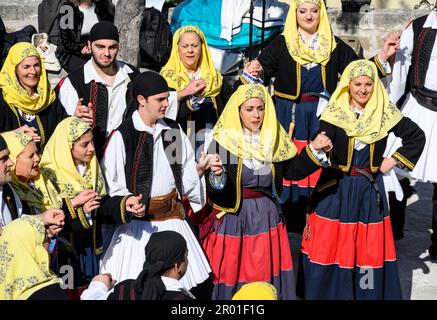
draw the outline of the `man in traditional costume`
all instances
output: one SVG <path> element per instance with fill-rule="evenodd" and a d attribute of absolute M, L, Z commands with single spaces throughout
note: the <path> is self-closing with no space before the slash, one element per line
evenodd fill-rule
<path fill-rule="evenodd" d="M 146 72 L 135 78 L 133 86 L 134 94 L 137 99 L 139 106 L 129 119 L 125 121 L 111 137 L 102 160 L 102 166 L 111 199 L 104 206 L 103 210 L 120 210 L 122 225 L 116 229 L 108 249 L 102 260 L 101 273 L 110 273 L 119 282 L 124 280 L 137 278 L 142 269 L 145 258 L 144 248 L 153 232 L 167 230 L 172 230 L 181 234 L 187 242 L 189 266 L 186 274 L 181 280 L 184 287 L 190 289 L 208 280 L 211 269 L 206 258 L 185 217 L 185 212 L 180 200 L 182 196 L 187 198 L 194 212 L 198 211 L 205 205 L 206 199 L 203 171 L 212 166 L 211 171 L 221 174 L 220 164 L 213 155 L 201 158 L 201 162 L 196 164 L 193 150 L 185 134 L 175 121 L 165 118 L 165 113 L 168 106 L 168 85 L 164 78 L 155 72 Z M 132 194 L 142 196 L 142 203 L 146 209 L 145 214 L 132 215 L 125 212 L 123 202 Z"/>

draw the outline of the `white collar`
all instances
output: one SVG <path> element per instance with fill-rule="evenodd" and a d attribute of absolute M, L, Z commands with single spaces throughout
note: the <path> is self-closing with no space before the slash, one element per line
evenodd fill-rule
<path fill-rule="evenodd" d="M 355 113 L 360 115 L 364 114 L 364 110 L 359 109 L 353 106 L 351 106 L 351 110 Z"/>
<path fill-rule="evenodd" d="M 133 113 L 132 117 L 134 128 L 138 131 L 145 131 L 153 135 L 155 138 L 159 136 L 162 131 L 172 129 L 161 119 L 159 119 L 156 124 L 155 128 L 152 128 L 146 125 L 139 114 L 138 110 L 137 110 Z"/>
<path fill-rule="evenodd" d="M 86 168 L 87 170 L 86 164 L 80 163 L 76 166 L 76 168 L 82 177 L 83 176 L 84 176 L 86 172 Z"/>
<path fill-rule="evenodd" d="M 183 286 L 179 280 L 173 278 L 162 276 L 161 277 L 161 278 L 165 286 L 167 291 L 180 291 L 190 296 L 194 299 L 195 298 L 191 293 L 189 290 L 184 287 Z"/>
<path fill-rule="evenodd" d="M 433 29 L 437 29 L 437 9 L 433 9 L 428 16 L 423 26 L 423 28 L 427 28 L 431 27 Z"/>
<path fill-rule="evenodd" d="M 93 59 L 92 58 L 87 62 L 85 63 L 84 68 L 84 79 L 85 85 L 93 80 L 97 82 L 102 83 L 106 85 L 106 83 L 98 74 L 94 67 L 93 63 Z M 117 60 L 116 61 L 118 68 L 115 81 L 114 82 L 113 87 L 115 87 L 120 83 L 126 80 L 129 76 L 128 74 L 133 72 L 133 71 L 129 66 L 124 63 Z"/>

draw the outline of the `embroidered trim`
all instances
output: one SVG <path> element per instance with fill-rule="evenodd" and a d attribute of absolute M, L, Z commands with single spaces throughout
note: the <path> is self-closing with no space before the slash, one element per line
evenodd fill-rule
<path fill-rule="evenodd" d="M 85 230 L 86 229 L 90 229 L 91 226 L 89 224 L 85 215 L 84 210 L 83 212 L 83 207 L 79 207 L 77 210 L 77 212 L 79 219 L 81 223 Z"/>
<path fill-rule="evenodd" d="M 238 158 L 237 173 L 236 179 L 237 197 L 236 202 L 234 208 L 228 208 L 222 207 L 214 203 L 209 199 L 208 198 L 208 203 L 214 208 L 221 211 L 225 211 L 228 213 L 233 213 L 237 212 L 240 206 L 241 200 L 242 188 L 241 184 L 242 172 L 242 165 L 243 163 L 242 158 Z"/>
<path fill-rule="evenodd" d="M 316 164 L 321 167 L 323 167 L 323 166 L 316 158 L 311 151 L 309 147 L 309 146 L 308 144 L 305 148 L 307 154 L 312 161 Z"/>
<path fill-rule="evenodd" d="M 212 100 L 213 106 L 216 114 L 217 120 L 219 117 L 218 108 L 216 99 L 215 97 L 211 97 L 211 102 Z"/>
<path fill-rule="evenodd" d="M 72 218 L 72 219 L 76 219 L 77 217 L 75 210 L 72 205 L 71 200 L 70 198 L 66 198 L 64 199 L 69 212 Z"/>
<path fill-rule="evenodd" d="M 243 85 L 244 84 L 248 84 L 249 82 L 244 78 L 242 74 L 241 75 L 240 73 L 239 78 Z"/>
<path fill-rule="evenodd" d="M 402 155 L 396 151 L 392 156 L 393 157 L 394 157 L 404 164 L 408 169 L 413 170 L 415 166 L 415 165 Z"/>
<path fill-rule="evenodd" d="M 42 124 L 39 116 L 37 115 L 35 115 L 36 120 L 40 131 L 40 139 L 41 137 L 40 145 L 43 146 L 45 145 L 45 133 L 44 128 Z"/>
<path fill-rule="evenodd" d="M 138 147 L 137 147 L 135 152 L 134 159 L 130 181 L 130 188 L 133 192 L 133 194 L 136 194 L 137 185 L 136 180 L 141 156 L 144 145 L 146 138 L 146 133 L 143 133 L 140 137 L 138 144 Z"/>
<path fill-rule="evenodd" d="M 355 138 L 349 138 L 348 153 L 347 161 L 346 165 L 335 164 L 331 164 L 331 168 L 332 167 L 337 170 L 343 171 L 344 172 L 348 172 L 352 161 L 354 146 L 355 142 Z"/>
<path fill-rule="evenodd" d="M 301 88 L 301 65 L 297 63 L 296 64 L 296 74 L 297 80 L 296 95 L 291 95 L 279 92 L 280 91 L 274 90 L 274 94 L 278 96 L 279 97 L 291 100 L 296 100 L 300 94 Z"/>
<path fill-rule="evenodd" d="M 375 147 L 375 143 L 371 143 L 373 144 L 370 144 L 370 157 L 369 159 L 371 172 L 374 173 L 378 172 L 379 166 L 373 166 L 374 153 Z"/>
<path fill-rule="evenodd" d="M 120 211 L 122 224 L 126 224 L 127 223 L 126 216 L 126 203 L 127 199 L 132 195 L 125 195 L 121 201 L 120 206 Z"/>
<path fill-rule="evenodd" d="M 186 100 L 186 104 L 188 108 L 191 112 L 196 112 L 197 110 L 192 107 L 190 101 L 190 99 L 188 98 L 184 99 Z"/>
<path fill-rule="evenodd" d="M 326 88 L 326 66 L 321 65 L 322 81 L 323 87 Z"/>
<path fill-rule="evenodd" d="M 96 234 L 97 233 L 96 228 L 97 228 L 96 223 L 94 223 L 93 228 L 93 243 L 94 251 L 96 255 L 100 255 L 103 251 L 103 246 L 97 247 L 96 248 L 97 243 L 96 238 L 97 237 Z"/>
<path fill-rule="evenodd" d="M 376 64 L 377 67 L 384 77 L 388 75 L 387 74 L 380 61 L 379 60 L 378 55 L 375 55 L 373 59 L 375 64 Z"/>

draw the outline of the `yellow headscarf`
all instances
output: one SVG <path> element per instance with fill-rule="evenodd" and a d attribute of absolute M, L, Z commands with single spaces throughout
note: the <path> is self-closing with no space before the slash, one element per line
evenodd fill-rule
<path fill-rule="evenodd" d="M 22 300 L 27 299 L 38 290 L 53 284 L 61 284 L 61 280 L 49 269 L 49 254 L 43 246 L 46 230 L 42 221 L 39 217 L 31 216 L 24 216 L 11 222 L 5 227 L 0 238 L 0 300 Z"/>
<path fill-rule="evenodd" d="M 45 147 L 40 166 L 42 171 L 54 184 L 62 198 L 69 198 L 74 197 L 86 189 L 91 189 L 97 192 L 100 196 L 104 196 L 106 193 L 104 180 L 101 171 L 96 155 L 93 156 L 91 161 L 86 164 L 86 172 L 84 177 L 79 173 L 74 162 L 71 150 L 74 142 L 82 136 L 86 132 L 92 128 L 89 125 L 79 118 L 71 116 L 59 123 Z"/>
<path fill-rule="evenodd" d="M 329 62 L 331 53 L 336 47 L 336 42 L 333 35 L 328 17 L 326 8 L 323 0 L 292 0 L 287 16 L 283 33 L 288 51 L 294 60 L 301 65 L 312 63 L 317 63 L 325 66 Z M 304 43 L 299 35 L 296 14 L 299 5 L 304 3 L 316 3 L 320 8 L 320 20 L 318 29 L 319 49 L 313 50 L 308 46 L 310 45 Z"/>
<path fill-rule="evenodd" d="M 219 94 L 222 86 L 223 79 L 221 74 L 216 70 L 211 56 L 208 47 L 205 36 L 201 30 L 195 26 L 185 26 L 178 29 L 173 36 L 173 42 L 171 54 L 168 63 L 161 69 L 161 74 L 166 80 L 169 86 L 170 87 L 178 91 L 182 90 L 189 84 L 191 80 L 180 58 L 178 50 L 178 44 L 182 35 L 187 32 L 194 32 L 199 36 L 202 42 L 202 50 L 200 60 L 198 64 L 200 68 L 202 79 L 206 82 L 205 97 L 214 97 Z"/>
<path fill-rule="evenodd" d="M 32 44 L 25 42 L 20 42 L 11 47 L 0 72 L 0 86 L 3 92 L 3 97 L 6 102 L 11 108 L 15 107 L 28 114 L 36 114 L 47 108 L 56 98 L 55 92 L 52 90 L 48 81 L 44 63 L 37 49 Z M 30 56 L 35 56 L 40 60 L 41 68 L 40 76 L 37 88 L 38 95 L 31 97 L 27 94 L 26 90 L 21 86 L 16 75 L 16 67 L 21 61 Z"/>
<path fill-rule="evenodd" d="M 31 137 L 22 133 L 11 131 L 2 133 L 1 135 L 7 143 L 10 154 L 9 156 L 14 163 L 11 172 L 12 180 L 12 184 L 21 201 L 26 201 L 30 207 L 36 207 L 42 212 L 50 208 L 55 208 L 60 209 L 62 206 L 62 200 L 50 180 L 41 173 L 34 179 L 35 186 L 39 189 L 41 193 L 38 192 L 27 183 L 21 182 L 15 174 L 15 170 L 18 156 L 25 148 L 29 143 L 33 141 Z"/>
<path fill-rule="evenodd" d="M 362 142 L 370 144 L 380 140 L 388 135 L 388 131 L 396 125 L 403 117 L 401 113 L 396 106 L 391 103 L 388 95 L 381 81 L 378 76 L 377 69 L 374 63 L 367 60 L 358 60 L 349 64 L 343 72 L 340 82 L 332 96 L 326 109 L 321 116 L 321 120 L 328 122 L 344 129 L 349 137 L 353 137 Z M 366 76 L 370 78 L 374 81 L 374 91 L 364 110 L 364 114 L 357 119 L 356 114 L 352 111 L 350 103 L 349 83 L 358 76 Z"/>
<path fill-rule="evenodd" d="M 265 282 L 255 282 L 244 284 L 235 294 L 232 298 L 232 300 L 278 300 L 277 290 L 272 284 Z"/>
<path fill-rule="evenodd" d="M 285 131 L 277 120 L 273 102 L 265 87 L 260 84 L 246 84 L 240 86 L 236 92 L 231 97 L 213 130 L 213 138 L 228 151 L 237 156 L 244 159 L 254 159 L 271 163 L 284 161 L 292 158 L 296 155 L 297 149 Z M 243 103 L 252 98 L 259 98 L 264 101 L 265 105 L 264 118 L 259 134 L 259 143 L 255 144 L 250 144 L 246 143 L 240 117 L 240 112 L 239 108 Z"/>

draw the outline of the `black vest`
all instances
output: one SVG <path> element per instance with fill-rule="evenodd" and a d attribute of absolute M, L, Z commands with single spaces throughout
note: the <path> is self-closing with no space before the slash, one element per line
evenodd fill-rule
<path fill-rule="evenodd" d="M 428 16 L 424 16 L 414 20 L 412 25 L 414 34 L 414 44 L 412 56 L 412 61 L 408 76 L 410 88 L 418 89 L 420 90 L 424 89 L 424 84 L 429 64 L 437 33 L 437 29 L 427 28 L 422 28 Z"/>
<path fill-rule="evenodd" d="M 118 129 L 122 136 L 125 147 L 126 157 L 125 173 L 126 179 L 126 185 L 128 189 L 136 195 L 143 194 L 142 201 L 146 208 L 148 207 L 153 175 L 153 136 L 146 132 L 137 131 L 134 126 L 132 116 L 128 120 L 124 121 Z M 177 190 L 182 194 L 182 168 L 181 157 L 183 138 L 180 133 L 179 125 L 175 121 L 165 118 L 164 121 L 170 128 L 176 130 L 166 130 L 162 132 L 162 138 L 164 149 L 174 177 Z"/>
<path fill-rule="evenodd" d="M 79 98 L 83 98 L 83 105 L 87 106 L 90 101 L 95 105 L 95 111 L 93 114 L 93 138 L 98 159 L 101 159 L 105 144 L 107 141 L 106 135 L 108 116 L 108 91 L 104 85 L 93 80 L 89 83 L 85 83 L 84 78 L 84 68 L 80 68 L 67 75 L 71 83 L 77 93 Z M 127 86 L 126 97 L 126 108 L 123 114 L 123 121 L 129 118 L 137 108 L 136 101 L 133 95 L 132 90 L 132 79 L 140 72 L 134 67 L 127 64 L 134 72 L 128 74 L 131 81 Z"/>

